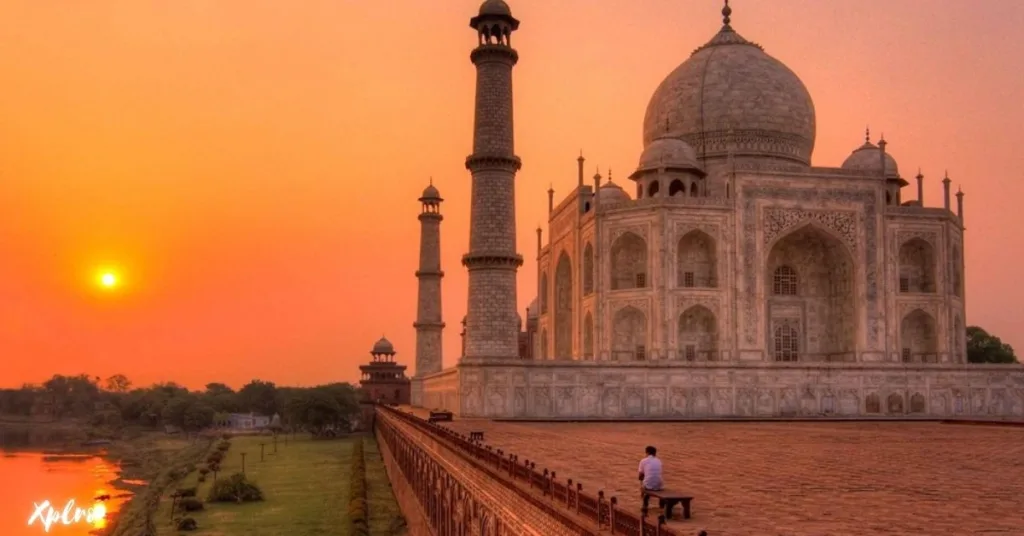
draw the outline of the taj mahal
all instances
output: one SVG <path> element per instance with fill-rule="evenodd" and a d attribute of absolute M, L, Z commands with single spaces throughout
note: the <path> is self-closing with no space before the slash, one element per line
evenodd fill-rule
<path fill-rule="evenodd" d="M 547 232 L 537 228 L 537 250 L 525 268 L 537 270 L 537 287 L 524 290 L 536 298 L 522 316 L 517 309 L 517 274 L 525 259 L 516 249 L 515 177 L 522 164 L 515 152 L 512 79 L 519 56 L 511 41 L 520 24 L 504 0 L 486 0 L 469 23 L 477 37 L 470 57 L 477 70 L 474 134 L 467 164 L 472 188 L 470 246 L 462 261 L 469 274 L 467 312 L 458 364 L 442 370 L 441 248 L 442 196 L 432 183 L 422 194 L 417 343 L 411 398 L 413 405 L 450 410 L 459 416 L 518 419 L 663 419 L 814 417 L 889 418 L 1024 417 L 1024 366 L 978 365 L 966 361 L 963 192 L 951 193 L 951 179 L 943 177 L 944 198 L 926 205 L 921 172 L 908 181 L 884 139 L 865 138 L 838 167 L 811 164 L 817 128 L 812 97 L 796 73 L 732 27 L 732 10 L 726 1 L 720 30 L 668 74 L 651 96 L 643 121 L 643 150 L 635 170 L 625 177 L 586 176 L 582 154 L 572 189 L 560 201 L 549 191 Z"/>

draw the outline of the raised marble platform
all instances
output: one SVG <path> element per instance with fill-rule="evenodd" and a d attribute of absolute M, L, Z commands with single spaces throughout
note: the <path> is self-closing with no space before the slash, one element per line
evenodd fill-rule
<path fill-rule="evenodd" d="M 1024 365 L 977 365 L 862 363 L 770 363 L 760 362 L 698 363 L 655 361 L 626 363 L 582 361 L 530 361 L 514 360 L 462 364 L 422 378 L 422 407 L 449 409 L 461 417 L 595 420 L 620 419 L 785 418 L 802 417 L 891 419 L 969 417 L 992 419 L 1024 419 Z"/>

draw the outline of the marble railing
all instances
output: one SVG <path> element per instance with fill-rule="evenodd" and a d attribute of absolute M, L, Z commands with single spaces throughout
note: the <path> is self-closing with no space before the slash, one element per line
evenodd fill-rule
<path fill-rule="evenodd" d="M 620 508 L 616 497 L 607 498 L 603 490 L 599 490 L 596 496 L 583 491 L 583 484 L 570 478 L 560 482 L 555 472 L 547 469 L 537 470 L 536 463 L 492 447 L 479 440 L 472 440 L 445 427 L 391 407 L 378 405 L 376 424 L 378 433 L 393 454 L 405 478 L 416 490 L 416 496 L 439 534 L 449 534 L 455 523 L 464 523 L 465 519 L 451 520 L 459 509 L 443 504 L 442 498 L 447 492 L 460 497 L 465 494 L 465 489 L 449 490 L 449 486 L 458 486 L 458 482 L 444 472 L 426 449 L 413 438 L 404 436 L 399 428 L 392 425 L 390 419 L 396 419 L 412 426 L 474 464 L 481 471 L 490 475 L 493 481 L 514 491 L 553 518 L 562 522 L 568 531 L 587 536 L 602 534 L 637 536 L 680 536 L 678 532 L 666 528 L 664 515 L 652 519 L 645 514 L 634 514 Z M 491 512 L 471 522 L 488 524 L 478 533 L 499 535 L 512 534 L 504 521 Z M 583 526 L 579 521 L 588 522 L 592 527 Z"/>

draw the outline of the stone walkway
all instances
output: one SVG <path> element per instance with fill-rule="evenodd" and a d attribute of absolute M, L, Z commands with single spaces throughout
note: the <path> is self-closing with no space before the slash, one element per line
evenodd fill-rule
<path fill-rule="evenodd" d="M 923 535 L 1024 534 L 1024 428 L 914 423 L 499 423 L 483 420 L 457 421 L 445 424 L 462 433 L 484 431 L 486 443 L 558 472 L 560 481 L 570 477 L 583 483 L 585 491 L 617 496 L 622 506 L 638 512 L 640 504 L 636 475 L 637 463 L 646 444 L 658 446 L 669 487 L 689 490 L 694 497 L 694 519 L 670 524 L 685 533 L 706 529 L 710 535 Z"/>
<path fill-rule="evenodd" d="M 512 533 L 527 536 L 576 536 L 577 533 L 567 529 L 564 524 L 546 514 L 504 484 L 495 481 L 460 456 L 455 455 L 439 443 L 410 425 L 396 419 L 392 422 L 403 434 L 416 439 L 417 444 L 435 453 L 442 453 L 441 460 L 446 469 L 476 496 L 492 507 L 510 527 Z"/>

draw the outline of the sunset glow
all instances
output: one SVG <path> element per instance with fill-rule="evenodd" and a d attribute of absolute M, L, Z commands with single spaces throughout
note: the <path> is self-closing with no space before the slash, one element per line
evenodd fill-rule
<path fill-rule="evenodd" d="M 263 0 L 190 2 L 13 0 L 0 3 L 0 80 L 5 93 L 0 102 L 0 338 L 4 353 L 3 386 L 44 382 L 54 374 L 126 375 L 136 387 L 171 380 L 195 389 L 217 380 L 237 388 L 256 377 L 288 385 L 354 380 L 374 341 L 386 331 L 404 365 L 414 362 L 420 201 L 430 176 L 444 196 L 441 249 L 444 367 L 455 365 L 461 349 L 460 320 L 466 315 L 468 278 L 461 257 L 469 251 L 470 177 L 464 162 L 473 149 L 475 70 L 468 56 L 479 40 L 468 24 L 482 0 L 413 1 Z M 1022 141 L 1024 78 L 1008 59 L 1024 57 L 1024 1 L 992 0 L 985 2 L 732 0 L 732 26 L 795 72 L 813 96 L 817 125 L 812 164 L 836 167 L 864 142 L 865 128 L 885 137 L 903 175 L 911 178 L 921 166 L 925 203 L 941 207 L 944 171 L 965 194 L 966 324 L 979 326 L 1024 349 L 1024 292 L 1013 256 L 1024 250 L 1024 234 L 1017 231 L 1024 189 Z M 588 184 L 595 171 L 626 187 L 641 153 L 644 112 L 657 85 L 721 27 L 722 0 L 619 2 L 608 0 L 508 0 L 522 24 L 515 37 L 515 150 L 523 165 L 516 177 L 517 250 L 526 260 L 518 273 L 518 310 L 521 315 L 538 294 L 536 227 L 548 228 L 548 187 L 558 203 L 577 184 L 576 161 L 583 150 Z"/>

